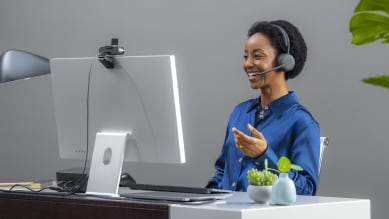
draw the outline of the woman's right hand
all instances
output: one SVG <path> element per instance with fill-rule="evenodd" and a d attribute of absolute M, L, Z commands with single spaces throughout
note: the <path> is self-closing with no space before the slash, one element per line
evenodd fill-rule
<path fill-rule="evenodd" d="M 267 142 L 265 138 L 262 134 L 262 133 L 249 124 L 248 123 L 248 127 L 249 131 L 253 134 L 253 136 L 249 136 L 245 134 L 233 126 L 232 130 L 236 146 L 241 152 L 247 156 L 252 158 L 256 158 L 260 156 L 266 151 L 267 147 Z"/>

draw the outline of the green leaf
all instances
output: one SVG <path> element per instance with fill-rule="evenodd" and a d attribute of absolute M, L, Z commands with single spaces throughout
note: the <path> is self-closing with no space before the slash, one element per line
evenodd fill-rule
<path fill-rule="evenodd" d="M 293 169 L 297 171 L 303 171 L 303 168 L 301 166 L 293 164 L 291 164 L 291 169 Z"/>
<path fill-rule="evenodd" d="M 365 11 L 382 11 L 387 13 L 388 15 L 389 13 L 389 4 L 388 0 L 361 0 L 355 9 L 354 12 Z"/>
<path fill-rule="evenodd" d="M 389 44 L 389 38 L 385 40 L 380 43 L 386 44 Z"/>
<path fill-rule="evenodd" d="M 290 160 L 286 157 L 284 157 L 284 156 L 280 158 L 278 162 L 278 170 L 283 173 L 288 173 L 291 168 L 291 164 Z"/>
<path fill-rule="evenodd" d="M 368 84 L 370 84 L 387 88 L 389 88 L 389 74 L 385 74 L 387 75 L 375 76 L 362 79 L 362 81 Z"/>
<path fill-rule="evenodd" d="M 378 40 L 382 40 L 386 44 L 389 40 L 389 16 L 383 15 L 376 12 L 370 11 L 366 11 L 362 12 L 358 12 L 353 15 L 350 21 L 349 29 L 352 34 L 352 44 L 357 45 L 361 45 L 373 42 Z"/>

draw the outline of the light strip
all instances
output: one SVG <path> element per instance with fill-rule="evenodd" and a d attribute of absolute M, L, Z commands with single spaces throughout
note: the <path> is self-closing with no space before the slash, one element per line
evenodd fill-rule
<path fill-rule="evenodd" d="M 171 54 L 170 58 L 171 70 L 173 87 L 174 99 L 176 116 L 179 145 L 180 151 L 180 160 L 181 164 L 186 162 L 185 158 L 184 141 L 182 125 L 182 121 L 181 114 L 179 96 L 178 85 L 176 67 L 175 56 Z"/>

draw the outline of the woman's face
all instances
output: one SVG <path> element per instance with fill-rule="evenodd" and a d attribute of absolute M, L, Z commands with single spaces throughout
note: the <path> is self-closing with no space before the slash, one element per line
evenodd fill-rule
<path fill-rule="evenodd" d="M 272 72 L 260 75 L 252 75 L 250 74 L 262 72 L 270 69 L 275 66 L 276 50 L 271 46 L 270 41 L 267 36 L 260 33 L 256 33 L 246 40 L 243 67 L 248 77 L 250 84 L 251 88 L 256 89 L 263 88 L 269 85 L 274 78 L 276 73 Z"/>

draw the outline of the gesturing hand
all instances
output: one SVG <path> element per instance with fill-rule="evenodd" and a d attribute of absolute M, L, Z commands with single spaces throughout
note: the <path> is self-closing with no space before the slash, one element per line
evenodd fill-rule
<path fill-rule="evenodd" d="M 261 132 L 260 132 L 249 124 L 248 123 L 248 127 L 249 131 L 253 134 L 253 137 L 247 135 L 242 132 L 234 127 L 232 129 L 236 146 L 243 154 L 252 158 L 256 158 L 264 153 L 267 147 L 267 142 Z"/>

